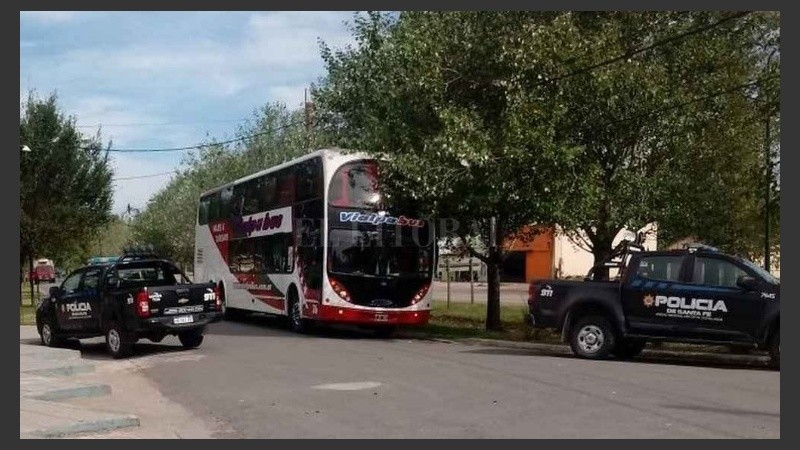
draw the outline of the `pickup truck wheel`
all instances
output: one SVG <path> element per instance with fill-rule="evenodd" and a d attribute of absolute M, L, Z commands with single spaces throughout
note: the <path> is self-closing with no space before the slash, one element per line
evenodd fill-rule
<path fill-rule="evenodd" d="M 64 339 L 57 336 L 55 330 L 55 328 L 52 323 L 52 320 L 45 320 L 43 324 L 41 325 L 40 336 L 42 344 L 49 347 L 58 347 L 64 345 Z"/>
<path fill-rule="evenodd" d="M 624 339 L 619 341 L 611 352 L 615 356 L 620 359 L 631 359 L 639 355 L 646 345 L 646 340 L 640 340 Z"/>
<path fill-rule="evenodd" d="M 615 345 L 615 336 L 614 331 L 609 321 L 605 318 L 601 316 L 589 316 L 579 319 L 571 329 L 570 334 L 570 345 L 574 353 L 580 357 L 590 359 L 606 359 Z"/>
<path fill-rule="evenodd" d="M 178 337 L 184 348 L 190 349 L 195 348 L 201 345 L 204 339 L 203 331 L 196 330 L 178 333 Z"/>
<path fill-rule="evenodd" d="M 105 335 L 106 345 L 108 351 L 114 359 L 118 359 L 126 357 L 132 353 L 133 343 L 121 329 L 118 323 L 112 323 L 108 328 Z"/>
<path fill-rule="evenodd" d="M 770 358 L 771 356 L 770 364 L 772 368 L 779 369 L 780 367 L 780 349 L 779 351 L 780 332 L 778 328 L 773 334 L 770 340 L 769 348 Z"/>

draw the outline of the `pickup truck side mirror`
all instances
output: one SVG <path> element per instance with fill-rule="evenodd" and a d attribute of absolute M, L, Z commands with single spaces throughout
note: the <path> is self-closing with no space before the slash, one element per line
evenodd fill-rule
<path fill-rule="evenodd" d="M 61 291 L 59 287 L 57 286 L 51 286 L 49 289 L 49 296 L 52 298 L 57 298 L 60 294 Z"/>
<path fill-rule="evenodd" d="M 750 276 L 744 275 L 740 275 L 737 279 L 736 284 L 743 289 L 749 291 L 757 291 L 759 288 L 759 284 L 756 279 Z"/>

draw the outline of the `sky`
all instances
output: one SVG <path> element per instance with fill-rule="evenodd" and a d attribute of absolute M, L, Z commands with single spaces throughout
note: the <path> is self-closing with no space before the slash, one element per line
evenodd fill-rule
<path fill-rule="evenodd" d="M 193 145 L 212 137 L 222 140 L 233 137 L 238 124 L 267 102 L 280 101 L 293 108 L 302 106 L 304 89 L 325 74 L 319 51 L 319 39 L 337 49 L 353 42 L 345 22 L 352 22 L 353 12 L 20 12 L 20 102 L 31 89 L 43 96 L 56 91 L 64 113 L 75 116 L 81 131 L 93 135 L 101 124 L 103 142 L 112 141 L 112 148 L 161 148 Z M 115 179 L 170 172 L 179 167 L 187 152 L 160 152 L 156 153 L 111 153 Z M 122 213 L 129 205 L 142 210 L 152 195 L 167 184 L 172 174 L 115 181 L 113 212 Z"/>

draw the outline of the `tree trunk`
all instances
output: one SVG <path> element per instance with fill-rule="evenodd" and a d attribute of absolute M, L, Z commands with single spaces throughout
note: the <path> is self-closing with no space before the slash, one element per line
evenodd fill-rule
<path fill-rule="evenodd" d="M 593 240 L 592 241 L 592 252 L 594 256 L 594 262 L 595 266 L 604 262 L 611 256 L 613 240 L 616 235 L 616 233 L 601 229 L 596 232 Z M 609 267 L 597 267 L 594 272 L 593 277 L 594 280 L 609 280 Z"/>
<path fill-rule="evenodd" d="M 500 266 L 501 260 L 497 256 L 497 251 L 490 251 L 489 260 L 487 264 L 487 307 L 486 330 L 493 331 L 501 330 L 500 311 Z"/>
<path fill-rule="evenodd" d="M 500 220 L 492 219 L 495 220 L 494 225 L 490 229 L 489 245 L 487 263 L 487 307 L 486 330 L 491 331 L 498 331 L 502 329 L 500 317 L 500 275 L 502 259 L 502 244 L 503 228 Z"/>
<path fill-rule="evenodd" d="M 29 269 L 29 279 L 31 298 L 31 304 L 35 306 L 35 301 L 34 278 L 34 274 L 33 253 L 29 251 L 28 255 Z"/>

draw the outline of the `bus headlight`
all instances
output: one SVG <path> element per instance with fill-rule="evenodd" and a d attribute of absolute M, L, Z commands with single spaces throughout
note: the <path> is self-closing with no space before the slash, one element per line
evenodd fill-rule
<path fill-rule="evenodd" d="M 424 298 L 428 291 L 430 287 L 430 283 L 426 283 L 422 285 L 422 286 L 412 298 L 411 304 L 415 304 L 420 301 Z"/>
<path fill-rule="evenodd" d="M 349 293 L 345 287 L 337 280 L 335 278 L 329 277 L 329 281 L 332 288 L 336 294 L 346 301 L 351 303 L 351 297 Z"/>

